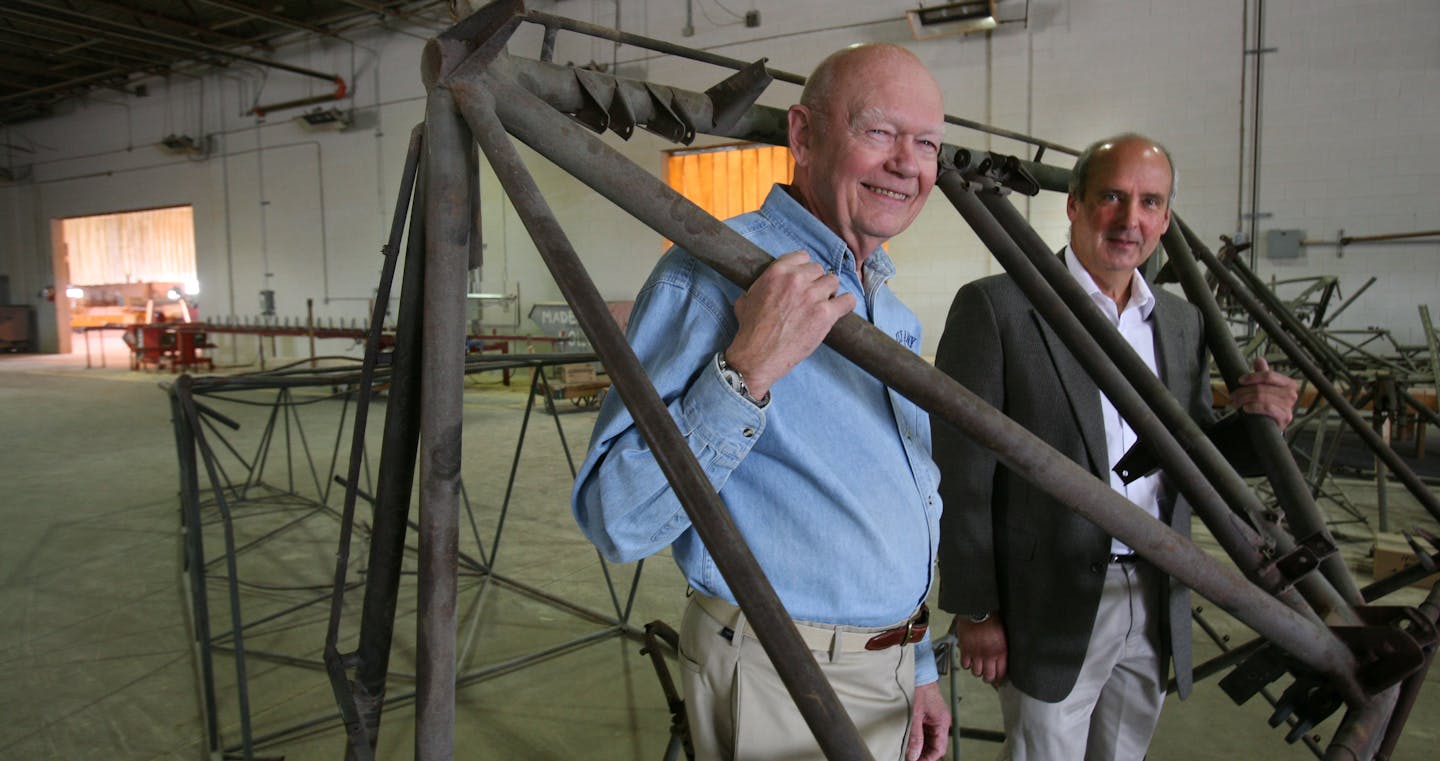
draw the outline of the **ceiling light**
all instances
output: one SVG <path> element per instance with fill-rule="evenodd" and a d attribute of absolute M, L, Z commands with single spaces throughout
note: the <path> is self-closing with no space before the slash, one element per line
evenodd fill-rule
<path fill-rule="evenodd" d="M 336 108 L 324 109 L 318 108 L 293 118 L 296 123 L 307 129 L 317 131 L 342 131 L 351 125 L 352 119 L 351 115 Z"/>
<path fill-rule="evenodd" d="M 998 24 L 994 12 L 994 0 L 971 0 L 927 7 L 906 11 L 906 16 L 911 26 L 913 36 L 918 40 L 950 35 L 995 29 Z"/>

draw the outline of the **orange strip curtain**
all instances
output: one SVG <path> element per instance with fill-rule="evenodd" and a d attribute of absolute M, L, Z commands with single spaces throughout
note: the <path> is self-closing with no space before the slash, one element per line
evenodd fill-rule
<path fill-rule="evenodd" d="M 697 150 L 670 151 L 665 160 L 665 175 L 668 185 L 720 220 L 758 209 L 774 183 L 789 183 L 793 176 L 793 160 L 787 147 L 747 144 L 737 144 Z"/>
<path fill-rule="evenodd" d="M 142 211 L 63 219 L 63 233 L 67 248 L 71 285 L 92 285 L 146 282 L 187 282 L 196 278 L 195 243 L 192 207 L 184 206 Z"/>

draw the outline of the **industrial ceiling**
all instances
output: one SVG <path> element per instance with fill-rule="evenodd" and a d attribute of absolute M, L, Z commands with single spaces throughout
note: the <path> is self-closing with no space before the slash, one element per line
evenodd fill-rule
<path fill-rule="evenodd" d="M 452 23 L 447 0 L 3 0 L 0 4 L 0 126 L 53 114 L 57 103 L 100 89 L 141 95 L 146 78 L 176 74 L 198 75 L 216 68 L 240 65 L 273 67 L 308 76 L 323 75 L 275 61 L 275 53 L 281 47 L 308 39 L 346 40 L 361 30 L 380 27 L 410 32 L 441 29 Z"/>

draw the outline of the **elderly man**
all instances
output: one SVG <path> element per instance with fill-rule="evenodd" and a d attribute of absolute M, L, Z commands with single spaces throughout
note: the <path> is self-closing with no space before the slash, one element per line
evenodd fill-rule
<path fill-rule="evenodd" d="M 1190 633 L 1187 592 L 1115 539 L 1003 467 L 988 450 L 944 426 L 936 426 L 934 447 L 945 505 L 940 553 L 941 607 L 954 613 L 962 666 L 999 688 L 1007 739 L 1000 757 L 1028 761 L 1143 759 L 1160 712 L 1170 659 L 1188 686 Z M 1071 243 L 1060 253 L 1069 271 L 1151 369 L 1200 422 L 1210 421 L 1211 394 L 1199 311 L 1182 298 L 1151 287 L 1138 272 L 1169 225 L 1175 175 L 1169 152 L 1148 138 L 1129 134 L 1097 142 L 1082 153 L 1074 168 L 1067 201 Z M 1112 470 L 1137 437 L 1007 274 L 968 283 L 957 294 L 938 348 L 936 365 L 1149 513 L 1188 536 L 1191 511 L 1163 476 L 1155 473 L 1127 484 Z M 1258 362 L 1232 396 L 1232 403 L 1287 425 L 1296 396 L 1295 383 Z"/>
<path fill-rule="evenodd" d="M 760 210 L 731 220 L 730 226 L 777 258 L 745 293 L 682 250 L 667 252 L 639 293 L 628 327 L 630 342 L 777 593 L 877 759 L 938 759 L 945 751 L 949 714 L 937 686 L 923 603 L 931 584 L 940 510 L 926 414 L 820 342 L 838 318 L 853 311 L 913 350 L 919 347 L 920 323 L 886 286 L 896 269 L 881 245 L 913 222 L 933 185 L 944 124 L 941 91 L 914 55 L 897 46 L 871 45 L 842 50 L 820 63 L 788 117 L 788 141 L 796 163 L 793 184 L 773 188 Z M 710 759 L 820 759 L 817 746 L 711 558 L 616 394 L 602 408 L 573 493 L 573 510 L 583 531 L 611 561 L 631 561 L 670 547 L 693 592 L 680 629 L 687 712 L 698 757 Z"/>

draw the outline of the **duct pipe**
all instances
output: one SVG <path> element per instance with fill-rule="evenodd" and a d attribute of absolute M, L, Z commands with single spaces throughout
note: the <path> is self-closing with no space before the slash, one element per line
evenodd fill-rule
<path fill-rule="evenodd" d="M 1097 479 L 872 326 L 852 314 L 841 319 L 826 339 L 827 344 L 912 400 L 996 451 L 1001 461 L 1103 529 L 1155 560 L 1157 566 L 1232 613 L 1300 660 L 1330 678 L 1346 701 L 1356 705 L 1364 701 L 1352 654 L 1331 634 L 1278 602 L 1127 501 Z M 553 120 L 553 113 L 526 90 L 487 73 L 483 87 L 494 93 L 497 110 L 508 131 L 580 180 L 744 288 L 772 258 L 572 122 Z M 463 103 L 482 88 L 479 82 L 463 80 L 453 83 Z"/>

